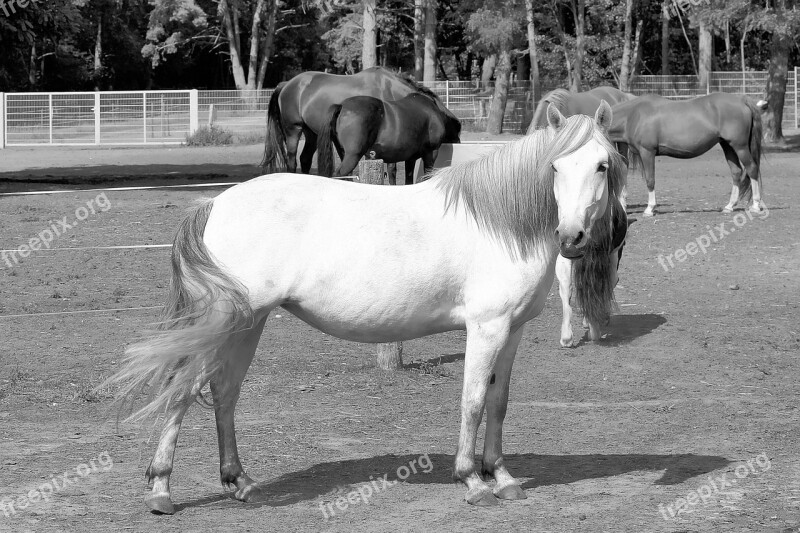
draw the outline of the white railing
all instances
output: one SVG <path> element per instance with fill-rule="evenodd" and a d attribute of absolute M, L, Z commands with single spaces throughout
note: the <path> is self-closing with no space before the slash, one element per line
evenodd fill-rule
<path fill-rule="evenodd" d="M 180 144 L 201 125 L 213 123 L 230 131 L 240 138 L 257 141 L 265 135 L 266 111 L 273 89 L 247 91 L 229 90 L 186 90 L 32 93 L 0 93 L 0 116 L 2 120 L 0 131 L 0 146 Z M 636 76 L 630 91 L 637 95 L 651 93 L 675 99 L 689 98 L 717 91 L 751 95 L 761 99 L 768 75 L 766 72 L 713 72 L 706 87 L 700 87 L 695 76 Z M 475 82 L 459 81 L 438 81 L 427 84 L 467 127 L 484 127 L 488 116 L 494 85 L 482 90 Z M 504 131 L 523 131 L 530 116 L 530 84 L 526 82 L 510 83 L 504 123 Z M 784 112 L 784 127 L 798 127 L 798 85 L 800 68 L 789 72 Z"/>

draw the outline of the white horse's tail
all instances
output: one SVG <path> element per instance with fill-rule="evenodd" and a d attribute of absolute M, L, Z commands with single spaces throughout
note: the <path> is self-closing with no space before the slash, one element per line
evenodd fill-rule
<path fill-rule="evenodd" d="M 127 420 L 140 420 L 163 413 L 176 401 L 193 400 L 224 362 L 224 346 L 236 332 L 248 329 L 253 326 L 253 315 L 246 288 L 219 267 L 201 240 L 214 200 L 205 200 L 192 211 L 180 225 L 172 247 L 172 275 L 170 292 L 161 324 L 151 338 L 134 344 L 128 348 L 122 369 L 100 386 L 119 385 L 115 403 L 129 411 L 137 395 L 149 388 L 148 403 L 128 416 Z"/>

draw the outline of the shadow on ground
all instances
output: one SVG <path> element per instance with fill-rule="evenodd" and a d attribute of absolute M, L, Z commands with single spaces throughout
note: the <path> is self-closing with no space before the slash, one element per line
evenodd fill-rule
<path fill-rule="evenodd" d="M 411 473 L 405 481 L 411 484 L 451 484 L 454 456 L 445 454 L 428 454 L 429 462 L 419 455 L 386 455 L 369 458 L 322 463 L 301 471 L 288 473 L 272 481 L 259 483 L 256 501 L 246 505 L 242 509 L 256 509 L 263 506 L 274 507 L 288 506 L 329 494 L 335 498 L 388 475 L 388 482 L 398 479 L 398 469 L 423 459 L 416 474 Z M 530 478 L 521 484 L 523 489 L 534 489 L 541 486 L 564 485 L 584 480 L 601 478 L 641 471 L 663 471 L 662 475 L 655 483 L 661 485 L 680 484 L 691 478 L 704 475 L 729 465 L 732 461 L 723 457 L 691 454 L 665 455 L 620 454 L 558 455 L 516 454 L 506 456 L 506 463 L 513 474 L 521 479 Z M 176 505 L 176 510 L 205 506 L 233 498 L 232 492 L 199 498 Z"/>

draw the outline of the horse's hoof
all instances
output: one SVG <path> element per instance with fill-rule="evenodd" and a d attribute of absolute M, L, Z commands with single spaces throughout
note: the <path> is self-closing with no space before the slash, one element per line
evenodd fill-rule
<path fill-rule="evenodd" d="M 145 497 L 145 503 L 152 513 L 159 514 L 164 514 L 171 515 L 175 513 L 175 509 L 168 493 L 164 493 L 152 494 L 152 493 Z"/>
<path fill-rule="evenodd" d="M 572 338 L 564 339 L 562 338 L 560 341 L 561 346 L 564 348 L 572 348 L 576 347 L 578 343 Z"/>
<path fill-rule="evenodd" d="M 726 207 L 722 209 L 722 213 L 725 214 L 730 214 L 734 211 L 732 210 L 734 209 Z"/>
<path fill-rule="evenodd" d="M 644 211 L 642 215 L 644 217 L 652 217 L 654 216 L 654 212 L 652 211 Z"/>
<path fill-rule="evenodd" d="M 749 210 L 750 212 L 756 214 L 761 214 L 765 211 L 758 206 L 754 205 L 749 208 Z"/>
<path fill-rule="evenodd" d="M 525 499 L 528 497 L 518 484 L 510 484 L 500 488 L 495 488 L 494 494 L 497 498 L 507 500 L 518 500 Z"/>
<path fill-rule="evenodd" d="M 250 503 L 258 501 L 260 496 L 260 493 L 256 484 L 254 483 L 245 486 L 234 493 L 234 497 L 238 500 L 243 502 Z"/>
<path fill-rule="evenodd" d="M 499 505 L 499 501 L 488 487 L 468 490 L 465 499 L 469 504 L 479 506 L 494 506 Z"/>

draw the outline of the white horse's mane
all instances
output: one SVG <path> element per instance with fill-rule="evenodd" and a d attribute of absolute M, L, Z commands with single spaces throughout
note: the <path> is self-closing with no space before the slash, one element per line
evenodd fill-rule
<path fill-rule="evenodd" d="M 554 231 L 557 225 L 558 209 L 553 190 L 554 171 L 552 165 L 553 161 L 573 153 L 594 137 L 609 153 L 608 181 L 611 196 L 620 197 L 624 183 L 625 167 L 623 160 L 590 116 L 577 115 L 567 119 L 561 129 L 555 134 L 551 128 L 539 129 L 517 141 L 512 142 L 483 158 L 439 170 L 431 178 L 445 195 L 446 210 L 462 208 L 475 220 L 479 227 L 500 241 L 513 256 L 524 259 L 530 256 L 536 245 L 545 240 L 554 241 Z"/>

